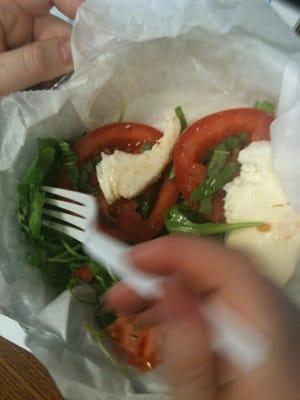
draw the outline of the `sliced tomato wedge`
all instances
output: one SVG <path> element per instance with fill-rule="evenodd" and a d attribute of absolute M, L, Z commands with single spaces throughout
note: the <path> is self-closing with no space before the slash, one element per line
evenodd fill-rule
<path fill-rule="evenodd" d="M 115 123 L 101 127 L 100 127 L 79 139 L 73 146 L 73 150 L 77 155 L 81 166 L 86 162 L 98 156 L 102 152 L 112 152 L 116 149 L 132 153 L 136 152 L 143 144 L 148 143 L 153 144 L 162 137 L 162 133 L 151 126 L 137 123 Z"/>
<path fill-rule="evenodd" d="M 149 240 L 158 235 L 164 226 L 164 216 L 168 209 L 175 204 L 179 193 L 175 180 L 169 180 L 166 173 L 162 179 L 157 198 L 151 213 L 146 219 L 142 218 L 141 214 L 137 211 L 138 205 L 136 201 L 123 199 L 117 201 L 109 207 L 99 187 L 95 176 L 91 176 L 90 183 L 96 187 L 100 193 L 98 199 L 101 217 L 101 229 L 115 237 L 131 244 L 135 244 L 141 242 Z M 79 139 L 73 146 L 73 151 L 77 154 L 79 168 L 84 166 L 85 163 L 100 155 L 101 151 L 111 153 L 117 149 L 131 153 L 139 153 L 143 144 L 148 143 L 154 144 L 161 138 L 162 133 L 154 128 L 143 124 L 133 123 L 117 123 L 101 127 Z M 63 167 L 59 181 L 61 186 L 70 188 L 70 183 L 67 178 L 66 173 Z"/>
<path fill-rule="evenodd" d="M 270 125 L 274 118 L 273 116 L 262 111 L 250 108 L 240 108 L 219 112 L 208 116 L 201 119 L 186 129 L 180 138 L 176 145 L 174 155 L 174 166 L 178 188 L 188 202 L 191 202 L 191 194 L 194 188 L 203 182 L 206 176 L 205 160 L 213 149 L 226 138 L 230 136 L 239 135 L 244 132 L 247 132 L 249 136 L 249 141 L 270 140 L 269 131 Z M 220 218 L 220 199 L 216 202 L 218 209 L 217 213 Z"/>
<path fill-rule="evenodd" d="M 101 223 L 101 229 L 107 233 L 119 239 L 127 242 L 131 244 L 135 244 L 150 240 L 159 234 L 164 226 L 164 214 L 176 203 L 179 192 L 175 180 L 169 180 L 167 174 L 165 174 L 153 209 L 149 216 L 144 220 L 141 215 L 137 210 L 138 205 L 136 201 L 123 199 L 116 202 L 111 206 L 108 206 L 102 194 L 98 199 L 101 214 L 106 216 L 107 220 L 112 219 L 111 223 Z"/>

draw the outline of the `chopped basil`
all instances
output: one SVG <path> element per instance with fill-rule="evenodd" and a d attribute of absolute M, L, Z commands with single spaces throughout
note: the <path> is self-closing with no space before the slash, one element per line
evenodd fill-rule
<path fill-rule="evenodd" d="M 200 204 L 199 211 L 202 214 L 207 215 L 211 215 L 212 213 L 212 204 L 213 196 L 208 196 L 210 197 L 205 197 L 201 202 Z"/>
<path fill-rule="evenodd" d="M 136 200 L 138 204 L 138 206 L 137 211 L 141 214 L 143 218 L 146 218 L 148 215 L 150 209 L 150 205 L 149 201 L 144 198 L 144 196 L 140 195 Z"/>
<path fill-rule="evenodd" d="M 213 195 L 223 188 L 226 183 L 230 181 L 239 170 L 239 163 L 228 163 L 216 174 L 214 176 L 206 178 L 207 179 L 192 192 L 192 202 L 199 202 L 203 200 L 207 197 L 209 197 Z"/>
<path fill-rule="evenodd" d="M 218 174 L 220 170 L 224 167 L 227 161 L 228 157 L 230 153 L 229 151 L 216 149 L 213 153 L 213 154 L 209 162 L 207 169 L 207 175 L 208 177 L 212 177 Z"/>
<path fill-rule="evenodd" d="M 171 180 L 175 178 L 175 170 L 174 165 L 172 165 L 169 175 L 169 180 Z"/>
<path fill-rule="evenodd" d="M 153 146 L 153 144 L 149 142 L 145 142 L 142 147 L 141 149 L 141 153 L 143 153 L 143 152 L 151 150 Z"/>
<path fill-rule="evenodd" d="M 226 183 L 232 179 L 239 169 L 239 165 L 237 162 L 233 163 L 227 162 L 232 151 L 244 147 L 248 142 L 248 132 L 244 132 L 237 136 L 228 136 L 225 140 L 215 147 L 207 166 L 207 172 L 205 181 L 193 190 L 192 195 L 192 201 L 196 203 L 200 203 L 199 212 L 209 216 L 212 211 L 212 203 L 213 195 L 223 188 Z"/>
<path fill-rule="evenodd" d="M 199 223 L 199 224 L 191 222 L 190 220 L 179 211 L 177 207 L 173 207 L 168 213 L 165 219 L 165 225 L 167 230 L 171 233 L 182 233 L 196 235 L 204 236 L 209 235 L 215 235 L 229 232 L 233 230 L 239 229 L 243 229 L 252 227 L 256 227 L 262 224 L 261 222 L 237 223 L 230 224 L 222 223 L 224 224 L 216 223 Z"/>
<path fill-rule="evenodd" d="M 175 113 L 176 115 L 180 121 L 181 127 L 181 132 L 183 132 L 187 127 L 188 126 L 187 121 L 185 117 L 184 113 L 181 107 L 182 106 L 178 106 L 177 108 L 176 106 Z"/>
<path fill-rule="evenodd" d="M 265 113 L 275 114 L 275 105 L 273 103 L 265 101 L 264 102 L 256 101 L 254 105 L 254 108 L 262 111 L 267 112 Z"/>
<path fill-rule="evenodd" d="M 180 121 L 181 127 L 181 133 L 186 129 L 188 125 L 183 111 L 181 107 L 182 106 L 178 106 L 177 108 L 176 106 L 175 113 L 176 115 Z M 175 178 L 175 170 L 173 164 L 169 175 L 169 180 L 171 180 Z"/>
<path fill-rule="evenodd" d="M 118 118 L 118 122 L 120 123 L 124 121 L 125 113 L 125 108 L 126 108 L 124 99 L 122 96 L 120 104 L 120 113 Z"/>

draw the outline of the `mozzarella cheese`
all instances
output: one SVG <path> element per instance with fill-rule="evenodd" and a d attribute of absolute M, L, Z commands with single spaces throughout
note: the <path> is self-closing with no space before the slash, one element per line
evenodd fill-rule
<path fill-rule="evenodd" d="M 121 198 L 131 199 L 143 192 L 147 187 L 159 179 L 164 169 L 170 161 L 175 144 L 180 134 L 180 120 L 174 115 L 167 123 L 164 135 L 151 149 L 140 154 L 132 154 L 117 150 L 112 155 L 101 154 L 102 158 L 101 162 L 97 164 L 96 169 L 97 177 L 99 184 L 107 202 L 111 204 L 115 201 Z"/>
<path fill-rule="evenodd" d="M 262 272 L 279 284 L 285 284 L 293 274 L 300 254 L 300 217 L 291 207 L 272 169 L 272 155 L 270 141 L 254 142 L 240 152 L 238 161 L 241 165 L 241 175 L 225 186 L 226 195 L 225 200 L 225 216 L 228 223 L 252 221 L 261 221 L 266 224 L 261 227 L 238 230 L 230 233 L 226 239 L 226 244 L 244 251 L 252 257 Z"/>

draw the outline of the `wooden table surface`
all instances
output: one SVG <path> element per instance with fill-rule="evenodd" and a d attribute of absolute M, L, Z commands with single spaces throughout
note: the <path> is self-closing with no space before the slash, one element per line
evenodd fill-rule
<path fill-rule="evenodd" d="M 45 368 L 41 365 L 37 359 L 33 357 L 30 353 L 0 337 L 0 400 L 63 400 L 56 386 Z"/>

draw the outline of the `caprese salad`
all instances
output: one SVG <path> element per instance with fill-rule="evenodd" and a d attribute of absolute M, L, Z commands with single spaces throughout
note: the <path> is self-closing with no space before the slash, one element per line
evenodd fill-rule
<path fill-rule="evenodd" d="M 135 329 L 133 320 L 106 312 L 101 302 L 102 295 L 117 281 L 105 267 L 95 263 L 84 252 L 80 243 L 43 225 L 41 216 L 46 196 L 39 189 L 40 185 L 51 185 L 81 191 L 96 196 L 99 207 L 99 229 L 132 245 L 153 239 L 161 235 L 176 233 L 206 236 L 214 235 L 228 245 L 236 246 L 246 250 L 256 258 L 258 264 L 279 282 L 285 282 L 293 273 L 300 245 L 300 217 L 293 212 L 272 170 L 270 135 L 270 126 L 274 118 L 274 111 L 269 103 L 258 103 L 252 108 L 229 109 L 207 116 L 188 126 L 183 110 L 179 106 L 167 122 L 163 133 L 153 127 L 140 123 L 120 122 L 100 127 L 84 135 L 74 142 L 59 141 L 52 139 L 39 139 L 36 157 L 19 186 L 19 200 L 18 219 L 26 236 L 28 245 L 28 262 L 40 270 L 47 282 L 61 291 L 69 288 L 78 300 L 95 306 L 95 316 L 99 329 L 104 329 L 117 346 L 129 363 L 143 370 L 151 369 L 161 362 L 161 356 L 153 330 Z M 82 286 L 89 287 L 89 297 L 78 289 Z M 281 260 L 278 253 L 285 251 L 286 258 Z M 274 240 L 278 249 L 274 254 Z M 286 227 L 288 221 L 292 221 L 292 226 Z"/>

